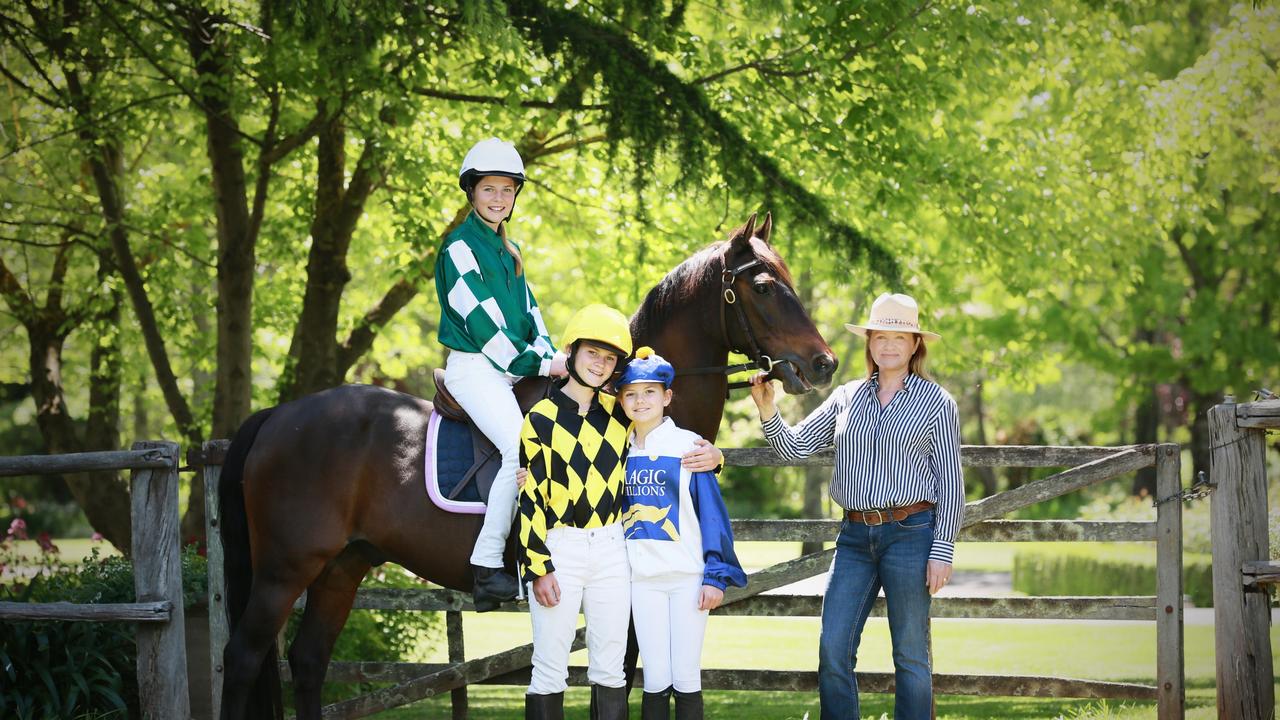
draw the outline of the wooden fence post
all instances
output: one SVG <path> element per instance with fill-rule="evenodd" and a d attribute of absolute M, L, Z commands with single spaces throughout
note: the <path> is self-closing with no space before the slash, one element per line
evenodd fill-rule
<path fill-rule="evenodd" d="M 445 612 L 448 648 L 448 659 L 451 664 L 462 664 L 465 660 L 465 654 L 462 615 L 460 611 L 448 611 Z M 451 691 L 452 720 L 466 720 L 468 716 L 468 707 L 469 703 L 467 686 L 464 685 Z"/>
<path fill-rule="evenodd" d="M 211 711 L 211 718 L 220 718 L 222 690 L 224 677 L 223 654 L 229 635 L 225 598 L 224 552 L 221 534 L 221 523 L 218 492 L 223 460 L 219 457 L 216 464 L 211 464 L 210 459 L 215 452 L 224 453 L 228 443 L 224 440 L 206 441 L 202 448 L 204 484 L 205 490 L 206 546 L 208 573 L 208 599 Z"/>
<path fill-rule="evenodd" d="M 137 627 L 137 677 L 141 709 L 145 720 L 169 720 L 190 718 L 184 633 L 184 608 L 182 584 L 178 497 L 178 444 L 170 442 L 138 442 L 133 445 L 134 450 L 161 449 L 170 461 L 170 468 L 135 470 L 131 477 L 132 558 L 137 602 L 168 601 L 173 606 L 167 623 L 140 623 Z"/>
<path fill-rule="evenodd" d="M 1185 715 L 1182 553 L 1182 515 L 1180 457 L 1180 446 L 1176 444 L 1163 444 L 1158 446 L 1155 458 L 1157 510 L 1156 532 L 1157 568 L 1157 671 L 1158 717 L 1162 720 L 1182 720 Z"/>
<path fill-rule="evenodd" d="M 1244 590 L 1242 568 L 1244 563 L 1268 558 L 1267 506 L 1264 431 L 1238 427 L 1235 403 L 1224 403 L 1209 410 L 1211 449 L 1210 480 L 1218 485 L 1211 496 L 1211 529 L 1218 717 L 1242 720 L 1268 720 L 1275 717 L 1272 659 L 1269 642 L 1269 595 L 1265 592 Z"/>

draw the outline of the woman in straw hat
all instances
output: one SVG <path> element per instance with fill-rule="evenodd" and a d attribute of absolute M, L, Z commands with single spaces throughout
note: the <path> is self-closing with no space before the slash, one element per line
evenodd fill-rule
<path fill-rule="evenodd" d="M 788 426 L 778 413 L 771 384 L 763 372 L 752 379 L 752 392 L 769 445 L 784 458 L 799 459 L 834 446 L 836 459 L 829 494 L 843 509 L 843 520 L 823 604 L 819 664 L 819 685 L 822 720 L 860 718 L 855 670 L 860 637 L 873 602 L 882 587 L 886 597 L 895 669 L 895 718 L 929 718 L 933 701 L 928 646 L 928 621 L 931 595 L 946 585 L 951 576 L 954 542 L 961 523 L 964 500 L 957 404 L 924 370 L 928 343 L 941 337 L 920 328 L 917 303 L 905 294 L 884 294 L 875 300 L 866 324 L 845 326 L 866 340 L 866 377 L 838 387 L 820 407 L 796 426 Z"/>

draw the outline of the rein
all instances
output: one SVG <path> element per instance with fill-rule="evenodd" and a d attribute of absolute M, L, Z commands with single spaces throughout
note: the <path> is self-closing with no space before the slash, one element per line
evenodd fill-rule
<path fill-rule="evenodd" d="M 746 317 L 745 311 L 742 306 L 733 287 L 739 275 L 748 270 L 764 264 L 758 257 L 733 269 L 726 267 L 721 272 L 721 294 L 723 302 L 720 307 L 719 319 L 722 336 L 725 345 L 735 352 L 746 355 L 752 361 L 731 365 L 702 367 L 677 370 L 675 375 L 730 375 L 747 370 L 756 369 L 765 372 L 771 372 L 774 366 L 781 363 L 789 363 L 789 360 L 775 360 L 763 353 Z M 749 351 L 739 350 L 729 334 L 726 314 L 731 306 L 739 326 L 748 343 Z M 729 382 L 725 394 L 732 390 L 751 386 L 749 381 Z"/>

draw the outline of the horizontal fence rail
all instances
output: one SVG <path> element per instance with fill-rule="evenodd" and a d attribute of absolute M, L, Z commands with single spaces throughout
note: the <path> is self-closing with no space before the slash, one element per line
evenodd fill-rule
<path fill-rule="evenodd" d="M 1069 467 L 1111 457 L 1126 450 L 1134 450 L 1148 455 L 1153 454 L 1152 445 L 1140 445 L 1104 447 L 1090 446 L 983 446 L 961 445 L 961 465 L 972 467 Z M 733 466 L 768 466 L 773 467 L 796 466 L 830 466 L 834 464 L 834 450 L 826 450 L 802 459 L 789 459 L 781 457 L 769 447 L 723 448 L 725 464 Z"/>
<path fill-rule="evenodd" d="M 1018 697 L 1065 697 L 1095 699 L 1127 699 L 1156 700 L 1156 687 L 1143 684 L 1033 676 L 934 674 L 934 693 L 958 695 L 998 695 Z M 811 671 L 704 668 L 701 672 L 703 689 L 808 692 L 817 692 L 817 672 Z M 450 665 L 439 663 L 333 662 L 325 679 L 334 682 L 354 683 L 391 682 L 400 683 L 446 670 Z M 857 672 L 859 689 L 865 692 L 892 693 L 894 689 L 894 674 L 886 672 Z M 528 685 L 530 678 L 530 668 L 522 669 L 483 679 L 476 684 L 503 685 Z M 580 687 L 589 686 L 585 666 L 570 666 L 568 684 Z M 282 662 L 281 671 L 283 679 L 289 679 L 288 665 Z M 643 667 L 637 670 L 636 686 L 643 681 Z"/>
<path fill-rule="evenodd" d="M 1156 598 L 1152 596 L 1070 596 L 1064 597 L 1036 596 L 1032 597 L 938 597 L 932 599 L 930 616 L 938 618 L 981 619 L 1065 619 L 1151 621 L 1156 619 Z M 475 611 L 468 594 L 443 589 L 373 588 L 357 592 L 353 609 L 393 611 Z M 717 616 L 782 616 L 819 617 L 821 613 L 822 595 L 760 594 L 721 606 L 712 612 Z M 872 617 L 885 617 L 886 609 L 884 598 L 876 598 L 871 611 Z M 493 612 L 527 612 L 527 607 L 514 603 L 506 603 Z M 305 606 L 305 595 L 296 602 L 297 609 Z"/>
<path fill-rule="evenodd" d="M 0 477 L 35 475 L 55 475 L 75 473 L 123 470 L 166 469 L 174 466 L 174 459 L 168 456 L 159 448 L 62 454 L 0 457 Z"/>
<path fill-rule="evenodd" d="M 65 602 L 42 603 L 0 602 L 0 616 L 9 621 L 41 621 L 45 620 L 107 622 L 111 621 L 130 622 L 168 622 L 171 618 L 173 606 L 169 601 L 130 603 L 76 604 Z"/>

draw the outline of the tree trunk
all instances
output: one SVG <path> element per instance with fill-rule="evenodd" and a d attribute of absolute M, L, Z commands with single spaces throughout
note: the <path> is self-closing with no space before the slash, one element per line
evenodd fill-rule
<path fill-rule="evenodd" d="M 119 428 L 122 375 L 122 360 L 118 333 L 121 317 L 122 293 L 114 288 L 109 291 L 108 302 L 94 322 L 104 332 L 96 332 L 98 339 L 91 351 L 89 409 L 83 449 L 91 452 L 121 449 Z M 92 526 L 128 555 L 131 548 L 131 503 L 128 484 L 115 470 L 67 477 L 67 483 L 88 515 L 91 506 L 95 513 L 90 518 Z M 120 535 L 122 531 L 116 527 L 110 536 L 94 518 L 110 517 L 112 523 L 123 521 L 123 538 L 119 542 L 111 535 Z M 102 287 L 113 271 L 110 259 L 100 258 L 98 277 Z"/>
<path fill-rule="evenodd" d="M 1189 410 L 1193 419 L 1191 429 L 1192 478 L 1198 471 L 1203 471 L 1208 475 L 1210 468 L 1211 447 L 1208 411 L 1223 400 L 1222 392 L 1201 392 L 1193 388 L 1188 379 L 1183 381 L 1189 389 L 1191 397 Z"/>
<path fill-rule="evenodd" d="M 976 434 L 975 441 L 977 445 L 987 445 L 988 443 L 985 431 L 985 412 L 983 398 L 983 379 L 980 374 L 976 379 L 973 392 L 973 409 L 976 421 Z M 983 487 L 983 497 L 988 497 L 996 494 L 997 490 L 996 476 L 993 467 L 976 467 L 977 474 Z"/>
<path fill-rule="evenodd" d="M 289 366 L 281 380 L 280 401 L 286 401 L 340 384 L 344 380 L 346 368 L 339 368 L 337 332 L 342 294 L 351 277 L 346 260 L 352 237 L 364 210 L 365 202 L 381 181 L 383 170 L 377 143 L 367 140 L 349 183 L 344 187 L 346 164 L 344 147 L 346 135 L 344 122 L 340 116 L 329 120 L 319 134 L 314 216 L 311 226 L 312 243 L 307 268 L 307 283 L 301 312 L 290 347 Z"/>
<path fill-rule="evenodd" d="M 1158 443 L 1158 433 L 1160 418 L 1160 412 L 1157 394 L 1154 385 L 1145 387 L 1135 411 L 1135 431 L 1134 444 Z M 1156 472 L 1154 467 L 1139 469 L 1135 474 L 1131 492 L 1135 497 L 1146 498 L 1153 497 L 1156 490 Z"/>
<path fill-rule="evenodd" d="M 189 19 L 187 40 L 190 53 L 195 63 L 198 104 L 205 116 L 207 131 L 207 148 L 212 176 L 218 237 L 216 374 L 211 437 L 226 439 L 250 412 L 252 384 L 252 311 L 256 234 L 252 229 L 240 132 L 230 104 L 233 94 L 228 86 L 235 81 L 235 70 L 226 50 L 222 24 L 202 9 L 194 9 Z M 203 504 L 192 503 L 189 514 L 199 505 L 203 526 Z"/>
<path fill-rule="evenodd" d="M 45 317 L 43 322 L 27 326 L 30 347 L 29 368 L 32 379 L 32 394 L 37 406 L 37 423 L 45 443 L 45 451 L 50 454 L 80 452 L 86 449 L 85 445 L 76 435 L 74 423 L 67 410 L 62 385 L 62 350 L 66 335 L 60 318 Z M 77 502 L 84 511 L 91 526 L 125 555 L 129 554 L 131 546 L 130 503 L 127 490 L 118 482 L 99 482 L 97 478 L 77 474 L 65 476 L 66 482 Z"/>

